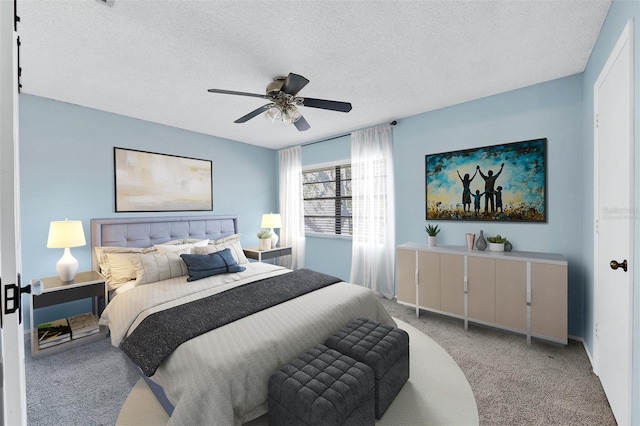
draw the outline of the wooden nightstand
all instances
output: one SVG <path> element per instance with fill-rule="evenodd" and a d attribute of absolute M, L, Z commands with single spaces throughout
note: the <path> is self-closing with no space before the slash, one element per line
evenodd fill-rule
<path fill-rule="evenodd" d="M 43 349 L 38 349 L 38 339 L 37 326 L 34 322 L 34 310 L 63 303 L 89 298 L 93 298 L 93 314 L 99 317 L 104 309 L 107 299 L 106 278 L 94 271 L 77 273 L 74 280 L 66 283 L 61 281 L 58 276 L 41 279 L 43 290 L 40 295 L 30 294 L 31 355 L 35 357 L 62 351 L 86 343 L 106 337 L 106 327 L 101 327 L 98 333 L 53 346 Z"/>
<path fill-rule="evenodd" d="M 254 247 L 244 248 L 243 251 L 247 258 L 256 260 L 260 262 L 264 260 L 292 254 L 292 248 L 289 246 L 283 246 L 281 247 L 276 247 L 269 250 L 264 250 L 262 251 L 258 250 L 258 247 Z"/>

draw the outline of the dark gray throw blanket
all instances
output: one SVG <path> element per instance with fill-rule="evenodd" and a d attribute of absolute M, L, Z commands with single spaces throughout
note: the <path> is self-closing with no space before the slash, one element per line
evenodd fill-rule
<path fill-rule="evenodd" d="M 201 299 L 154 313 L 145 318 L 119 347 L 134 361 L 147 376 L 153 375 L 161 362 L 180 345 L 190 339 L 247 316 L 343 280 L 338 278 L 307 269 L 302 269 L 281 275 L 256 281 Z"/>

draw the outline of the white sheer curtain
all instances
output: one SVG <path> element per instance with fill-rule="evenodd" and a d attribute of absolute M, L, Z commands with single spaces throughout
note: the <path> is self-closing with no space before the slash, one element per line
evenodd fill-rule
<path fill-rule="evenodd" d="M 351 134 L 351 149 L 353 221 L 352 263 L 350 281 L 372 289 L 375 293 L 390 299 L 394 297 L 395 231 L 394 194 L 392 144 L 392 132 L 390 124 L 356 131 Z"/>
<path fill-rule="evenodd" d="M 292 254 L 289 259 L 285 256 L 281 258 L 281 264 L 292 269 L 299 269 L 304 267 L 305 261 L 305 246 L 304 217 L 302 183 L 301 148 L 299 146 L 279 150 L 279 204 L 282 221 L 282 227 L 280 231 L 280 246 L 292 246 Z"/>

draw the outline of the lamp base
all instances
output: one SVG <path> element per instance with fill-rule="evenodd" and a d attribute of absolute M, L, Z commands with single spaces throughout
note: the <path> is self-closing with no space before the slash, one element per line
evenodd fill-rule
<path fill-rule="evenodd" d="M 273 228 L 271 228 L 271 248 L 275 248 L 276 247 L 279 240 L 279 238 L 277 234 L 275 233 Z"/>
<path fill-rule="evenodd" d="M 60 278 L 64 282 L 69 282 L 74 279 L 78 269 L 79 263 L 77 259 L 71 255 L 69 248 L 65 248 L 63 256 L 60 258 L 56 264 L 56 269 Z"/>

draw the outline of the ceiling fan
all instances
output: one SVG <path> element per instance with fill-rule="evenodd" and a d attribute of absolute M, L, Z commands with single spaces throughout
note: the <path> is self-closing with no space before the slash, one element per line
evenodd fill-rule
<path fill-rule="evenodd" d="M 303 131 L 307 130 L 311 127 L 300 113 L 297 107 L 302 106 L 344 112 L 349 112 L 352 108 L 351 103 L 329 100 L 300 97 L 296 96 L 298 92 L 308 84 L 309 80 L 302 76 L 290 72 L 287 77 L 277 77 L 266 87 L 266 95 L 218 89 L 208 89 L 208 92 L 264 98 L 270 101 L 270 102 L 234 121 L 236 123 L 243 123 L 257 116 L 263 112 L 273 121 L 281 121 L 288 124 L 293 123 L 298 130 Z"/>

